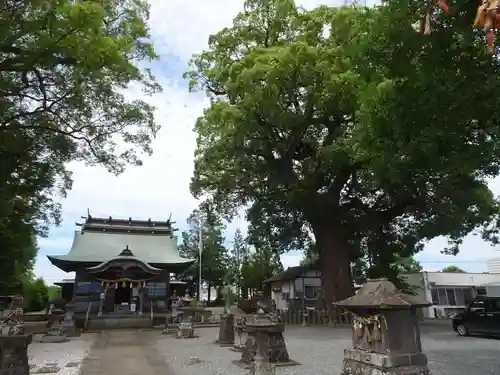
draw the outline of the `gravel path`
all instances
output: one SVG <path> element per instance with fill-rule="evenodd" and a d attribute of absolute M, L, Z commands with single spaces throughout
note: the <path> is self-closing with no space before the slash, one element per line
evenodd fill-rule
<path fill-rule="evenodd" d="M 92 334 L 87 334 L 83 336 L 75 338 L 63 343 L 43 343 L 37 342 L 38 337 L 35 338 L 32 344 L 28 346 L 28 355 L 30 366 L 30 374 L 43 373 L 56 373 L 59 375 L 78 375 L 84 359 L 88 356 L 92 343 L 96 336 Z"/>
<path fill-rule="evenodd" d="M 500 363 L 498 359 L 500 351 L 500 340 L 481 338 L 463 338 L 459 337 L 447 327 L 443 329 L 424 327 L 422 334 L 424 351 L 428 355 L 430 368 L 433 375 L 454 375 L 458 374 L 477 375 L 500 375 Z M 244 370 L 233 364 L 232 360 L 238 359 L 240 354 L 214 344 L 218 331 L 213 328 L 201 328 L 196 331 L 201 337 L 194 339 L 179 340 L 169 336 L 148 333 L 151 341 L 157 340 L 156 351 L 169 365 L 176 375 L 248 375 L 248 370 Z M 288 327 L 285 336 L 290 357 L 302 365 L 277 368 L 277 375 L 330 375 L 340 373 L 344 349 L 350 346 L 351 341 L 350 337 L 351 333 L 349 329 L 321 327 Z"/>

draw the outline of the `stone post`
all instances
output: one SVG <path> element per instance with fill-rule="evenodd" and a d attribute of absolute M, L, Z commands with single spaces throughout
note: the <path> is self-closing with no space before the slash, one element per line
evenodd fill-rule
<path fill-rule="evenodd" d="M 65 305 L 65 313 L 64 318 L 62 324 L 64 334 L 68 336 L 75 336 L 76 332 L 75 330 L 74 313 L 76 309 L 76 304 L 72 301 Z M 101 302 L 102 304 L 102 299 Z"/>
<path fill-rule="evenodd" d="M 32 341 L 32 335 L 19 335 L 15 336 L 0 336 L 0 375 L 29 375 L 29 367 L 27 350 Z"/>
<path fill-rule="evenodd" d="M 417 375 L 430 375 L 427 363 L 427 357 L 422 351 L 417 308 L 430 306 L 431 304 L 419 296 L 408 295 L 397 290 L 395 286 L 386 279 L 369 280 L 355 295 L 345 300 L 334 303 L 352 314 L 353 320 L 352 339 L 354 347 L 345 350 L 341 375 L 361 375 L 368 374 L 387 375 L 394 374 Z"/>
<path fill-rule="evenodd" d="M 144 296 L 144 288 L 141 288 L 139 291 L 139 304 L 138 315 L 143 315 Z"/>
<path fill-rule="evenodd" d="M 227 346 L 231 346 L 235 343 L 234 326 L 234 315 L 230 314 L 225 314 L 221 316 L 219 330 L 219 336 L 216 342 L 222 347 Z"/>

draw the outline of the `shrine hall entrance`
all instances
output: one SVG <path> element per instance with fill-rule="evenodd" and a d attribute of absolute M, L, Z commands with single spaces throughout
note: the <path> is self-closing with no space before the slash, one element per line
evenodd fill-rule
<path fill-rule="evenodd" d="M 131 303 L 132 295 L 132 288 L 130 287 L 130 283 L 125 283 L 125 286 L 123 286 L 123 283 L 118 283 L 118 285 L 116 289 L 115 290 L 114 297 L 114 301 L 115 305 L 120 305 L 127 304 L 127 305 Z"/>

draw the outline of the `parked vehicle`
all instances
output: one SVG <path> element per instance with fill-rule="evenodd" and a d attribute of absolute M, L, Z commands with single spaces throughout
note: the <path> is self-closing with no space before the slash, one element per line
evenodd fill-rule
<path fill-rule="evenodd" d="M 472 334 L 477 335 L 495 336 L 500 335 L 500 297 L 477 297 L 468 304 L 464 312 L 455 315 L 452 320 L 453 328 L 460 336 L 467 336 Z"/>

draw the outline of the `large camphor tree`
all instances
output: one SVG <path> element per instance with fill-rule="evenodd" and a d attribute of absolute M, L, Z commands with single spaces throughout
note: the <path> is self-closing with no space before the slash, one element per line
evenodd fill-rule
<path fill-rule="evenodd" d="M 497 102 L 500 84 L 496 62 L 487 55 L 480 34 L 470 29 L 476 7 L 465 1 L 458 1 L 448 18 L 438 17 L 431 36 L 418 35 L 410 26 L 419 3 L 396 0 L 387 5 L 371 9 L 321 7 L 312 11 L 301 10 L 290 0 L 246 0 L 244 11 L 235 18 L 232 25 L 210 37 L 208 49 L 193 58 L 189 75 L 193 89 L 203 90 L 212 102 L 196 123 L 197 145 L 194 176 L 191 187 L 194 194 L 212 197 L 220 211 L 231 217 L 240 206 L 248 206 L 247 217 L 251 223 L 250 238 L 280 252 L 304 247 L 312 233 L 319 250 L 325 300 L 329 302 L 350 296 L 353 290 L 349 264 L 361 256 L 367 257 L 372 267 L 371 276 L 384 273 L 384 265 L 418 252 L 426 240 L 442 235 L 450 238 L 449 252 L 455 253 L 463 237 L 478 228 L 490 224 L 497 214 L 497 203 L 485 181 L 499 172 Z"/>

